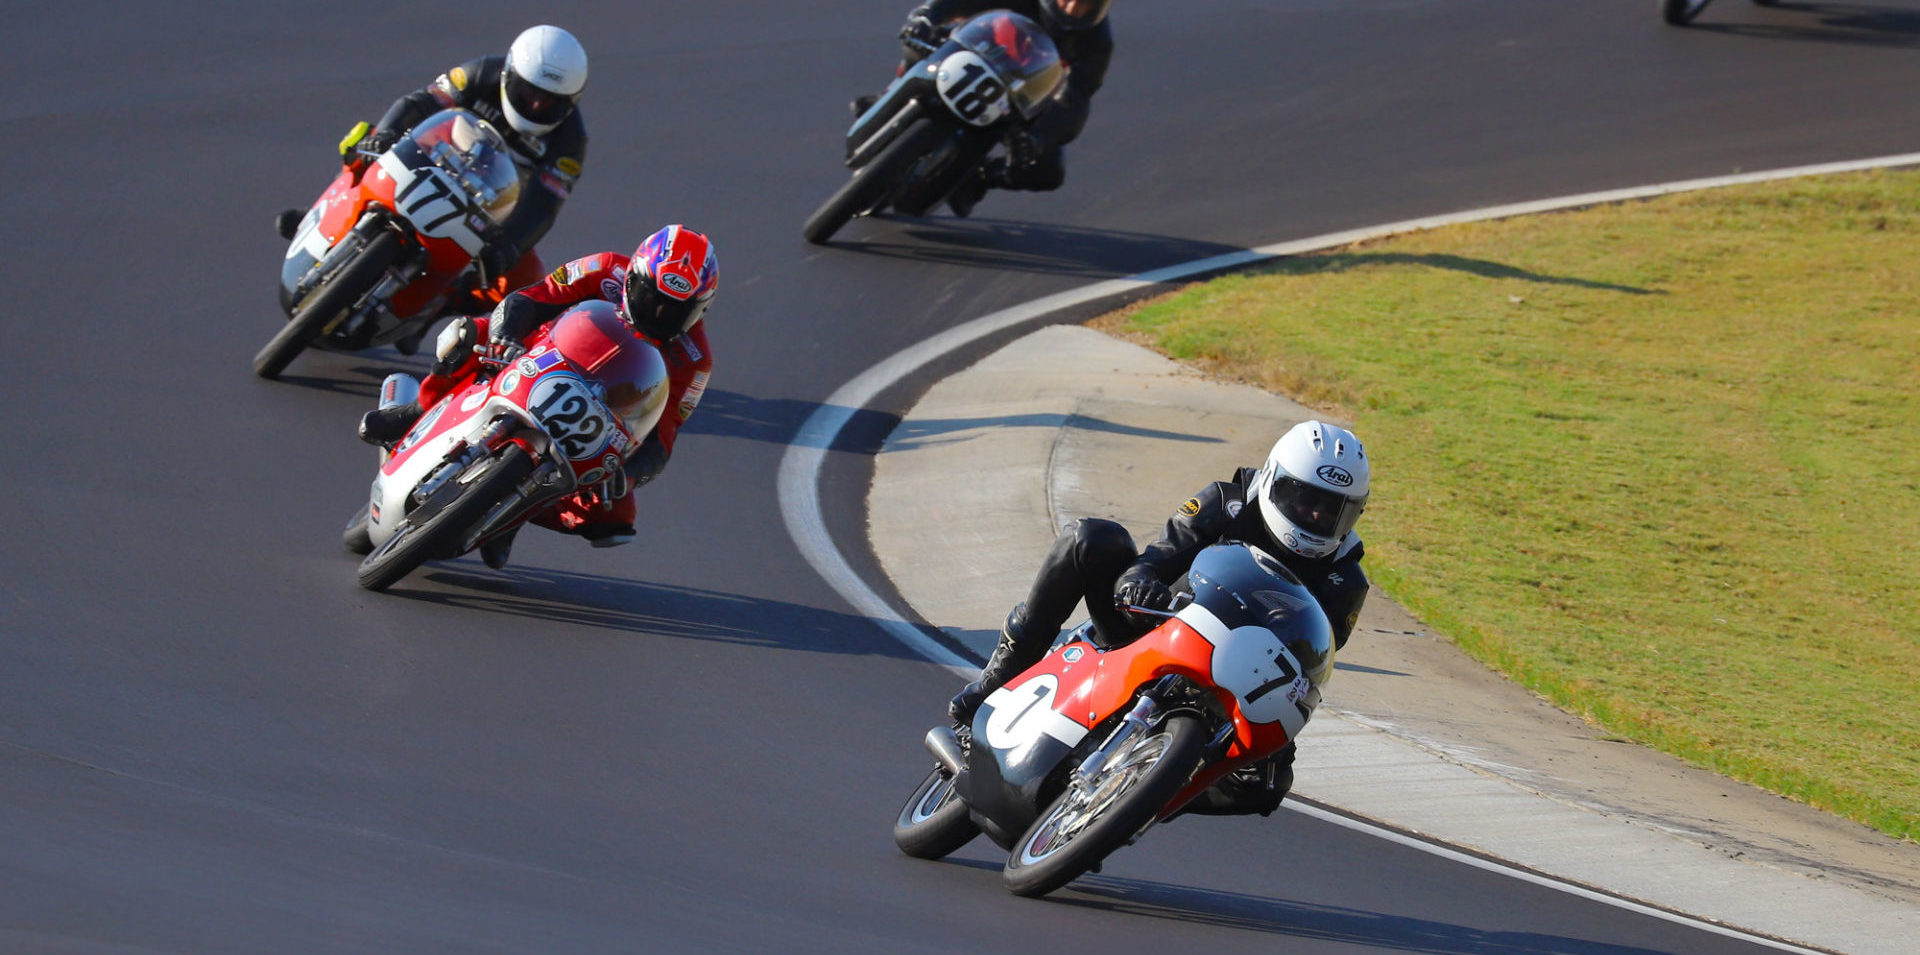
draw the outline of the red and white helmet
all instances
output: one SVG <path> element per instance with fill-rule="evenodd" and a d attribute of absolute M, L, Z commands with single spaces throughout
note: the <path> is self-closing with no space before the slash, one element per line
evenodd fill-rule
<path fill-rule="evenodd" d="M 1370 487 L 1370 468 L 1360 441 L 1346 429 L 1314 420 L 1294 426 L 1274 445 L 1253 484 L 1262 518 L 1273 539 L 1300 557 L 1321 558 L 1334 554 L 1365 509 Z"/>
<path fill-rule="evenodd" d="M 668 226 L 647 237 L 636 249 L 629 261 L 623 295 L 622 314 L 638 333 L 661 344 L 681 335 L 701 319 L 717 291 L 718 269 L 717 258 L 709 238 L 676 224 Z"/>
<path fill-rule="evenodd" d="M 501 77 L 501 101 L 507 122 L 515 130 L 528 136 L 543 136 L 558 127 L 573 110 L 585 86 L 588 74 L 586 53 L 575 37 L 563 28 L 542 24 L 522 32 L 511 45 Z"/>

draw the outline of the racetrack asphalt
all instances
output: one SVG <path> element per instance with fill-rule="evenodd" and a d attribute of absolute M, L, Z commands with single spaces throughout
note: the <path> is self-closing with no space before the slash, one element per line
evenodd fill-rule
<path fill-rule="evenodd" d="M 215 0 L 180 6 L 75 3 L 8 10 L 1 122 L 14 152 L 0 223 L 12 349 L 0 395 L 12 411 L 11 451 L 0 459 L 0 949 L 28 951 L 672 951 L 1249 950 L 1516 953 L 1751 952 L 1763 947 L 1564 895 L 1302 816 L 1168 828 L 1047 903 L 1007 897 L 978 847 L 932 866 L 899 857 L 885 831 L 924 760 L 917 739 L 952 687 L 952 675 L 915 657 L 825 585 L 783 533 L 775 477 L 788 444 L 829 394 L 886 356 L 980 315 L 1093 281 L 1298 236 L 1543 196 L 1913 150 L 1920 23 L 1906 5 L 1715 5 L 1707 29 L 1666 29 L 1642 0 L 1520 5 L 1500 0 L 1216 0 L 1120 6 L 1116 66 L 1059 193 L 989 196 L 974 219 L 854 223 L 831 249 L 801 244 L 798 223 L 837 185 L 846 100 L 886 77 L 904 4 L 865 0 L 777 4 L 554 3 L 286 4 Z M 273 214 L 318 195 L 340 133 L 450 66 L 505 46 L 534 16 L 578 30 L 594 59 L 585 109 L 593 140 L 581 185 L 541 250 L 549 262 L 629 245 L 675 220 L 714 235 L 724 272 L 712 324 L 715 382 L 664 477 L 644 490 L 642 542 L 607 553 L 555 535 L 524 534 L 502 573 L 465 558 L 425 569 L 383 596 L 357 590 L 337 532 L 363 496 L 375 462 L 351 430 L 385 372 L 421 366 L 390 351 L 301 357 L 279 385 L 253 379 L 246 362 L 275 327 Z M 875 397 L 824 462 L 824 518 L 862 573 L 880 574 L 858 547 L 874 450 L 927 386 L 998 342 Z"/>

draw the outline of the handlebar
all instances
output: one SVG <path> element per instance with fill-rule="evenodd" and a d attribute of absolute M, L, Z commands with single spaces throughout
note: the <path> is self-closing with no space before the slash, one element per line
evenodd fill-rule
<path fill-rule="evenodd" d="M 938 49 L 940 44 L 930 43 L 911 36 L 902 36 L 903 44 L 925 56 L 930 55 Z"/>

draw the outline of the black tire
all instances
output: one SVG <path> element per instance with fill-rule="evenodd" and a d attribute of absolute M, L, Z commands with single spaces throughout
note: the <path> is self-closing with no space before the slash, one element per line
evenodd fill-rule
<path fill-rule="evenodd" d="M 535 461 L 517 445 L 509 445 L 494 456 L 472 466 L 486 471 L 456 492 L 458 496 L 430 514 L 422 523 L 414 524 L 411 515 L 397 528 L 394 536 L 367 555 L 358 568 L 358 582 L 364 589 L 383 591 L 426 561 L 456 556 L 462 538 L 535 469 Z M 444 493 L 459 487 L 457 477 L 439 492 Z"/>
<path fill-rule="evenodd" d="M 1134 838 L 1190 780 L 1200 764 L 1207 734 L 1199 717 L 1179 713 L 1116 753 L 1084 792 L 1070 787 L 1036 820 L 1010 851 L 1004 874 L 1005 885 L 1014 895 L 1040 897 L 1072 881 Z"/>
<path fill-rule="evenodd" d="M 400 236 L 383 230 L 353 258 L 310 294 L 293 315 L 254 357 L 253 366 L 257 375 L 268 380 L 276 380 L 294 358 L 319 336 L 325 326 L 358 301 L 386 271 L 400 260 L 402 249 Z"/>
<path fill-rule="evenodd" d="M 945 124 L 931 117 L 925 117 L 914 121 L 870 162 L 854 172 L 848 181 L 807 219 L 803 227 L 803 235 L 808 243 L 823 244 L 854 216 L 879 203 L 916 161 L 928 151 L 947 131 Z"/>
<path fill-rule="evenodd" d="M 1712 0 L 1658 0 L 1661 14 L 1666 22 L 1673 25 L 1685 25 L 1690 23 Z"/>
<path fill-rule="evenodd" d="M 967 805 L 954 794 L 951 775 L 942 767 L 933 769 L 903 805 L 893 830 L 894 841 L 900 850 L 908 856 L 929 860 L 942 858 L 964 846 L 979 834 L 980 830 L 970 819 Z"/>
<path fill-rule="evenodd" d="M 343 546 L 350 552 L 359 555 L 365 555 L 371 552 L 373 548 L 369 533 L 370 507 L 364 504 L 348 523 L 342 533 Z"/>

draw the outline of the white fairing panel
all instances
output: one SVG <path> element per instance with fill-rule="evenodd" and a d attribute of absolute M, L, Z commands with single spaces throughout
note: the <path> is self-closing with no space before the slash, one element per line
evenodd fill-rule
<path fill-rule="evenodd" d="M 1297 736 L 1321 698 L 1306 676 L 1300 662 L 1272 632 L 1261 626 L 1247 626 L 1231 629 L 1197 602 L 1181 610 L 1177 616 L 1215 647 L 1211 664 L 1213 682 L 1233 693 L 1250 723 L 1279 723 L 1291 738 Z"/>

